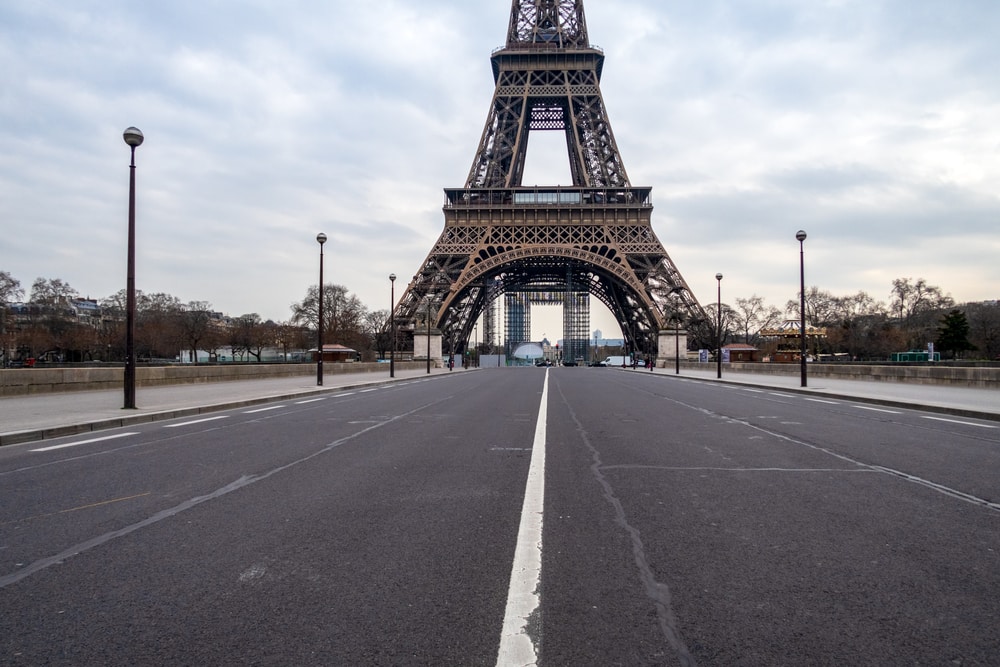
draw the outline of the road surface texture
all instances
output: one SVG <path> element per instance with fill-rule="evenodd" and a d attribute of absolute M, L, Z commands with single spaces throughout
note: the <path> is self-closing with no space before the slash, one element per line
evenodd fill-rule
<path fill-rule="evenodd" d="M 1000 657 L 1000 431 L 996 422 L 834 398 L 602 368 L 502 369 L 446 374 L 277 401 L 0 448 L 0 663 L 11 665 L 596 665 L 990 665 Z"/>

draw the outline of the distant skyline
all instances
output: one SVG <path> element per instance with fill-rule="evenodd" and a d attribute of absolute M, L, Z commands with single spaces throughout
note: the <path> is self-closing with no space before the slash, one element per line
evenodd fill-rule
<path fill-rule="evenodd" d="M 1 265 L 28 290 L 35 278 L 60 278 L 90 298 L 105 298 L 124 288 L 129 152 L 120 135 L 131 124 L 142 129 L 146 141 L 137 151 L 137 289 L 165 293 L 235 316 L 251 312 L 282 322 L 318 278 L 317 232 L 326 232 L 326 280 L 344 285 L 371 309 L 389 308 L 389 272 L 398 274 L 396 296 L 417 270 L 443 228 L 443 189 L 464 184 L 494 92 L 488 55 L 506 39 L 509 0 L 354 3 L 147 3 L 41 0 L 0 5 L 0 50 L 6 68 L 0 102 L 0 217 L 3 221 Z M 703 306 L 716 302 L 716 272 L 723 272 L 723 302 L 758 295 L 780 309 L 798 292 L 798 229 L 806 229 L 806 283 L 840 296 L 862 291 L 887 302 L 893 278 L 924 278 L 961 302 L 1000 299 L 1000 125 L 1000 4 L 988 1 L 835 1 L 820 3 L 714 0 L 699 3 L 593 0 L 585 5 L 591 42 L 606 52 L 602 92 L 630 181 L 653 189 L 653 229 Z M 564 144 L 557 133 L 533 133 L 524 185 L 569 184 Z M 594 299 L 592 327 L 613 338 L 618 330 Z M 552 340 L 559 323 L 541 311 L 538 324 Z"/>

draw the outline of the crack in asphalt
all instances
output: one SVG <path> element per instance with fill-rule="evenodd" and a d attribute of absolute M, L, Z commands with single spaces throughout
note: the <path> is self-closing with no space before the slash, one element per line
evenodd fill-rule
<path fill-rule="evenodd" d="M 629 523 L 622 503 L 615 493 L 614 489 L 603 473 L 604 467 L 600 453 L 559 387 L 559 394 L 576 427 L 579 436 L 592 455 L 591 472 L 603 491 L 603 495 L 614 511 L 616 523 L 626 532 L 631 542 L 633 557 L 637 567 L 640 580 L 647 595 L 654 603 L 660 628 L 665 640 L 676 653 L 681 665 L 685 667 L 693 667 L 697 664 L 679 633 L 677 618 L 672 607 L 671 591 L 668 585 L 657 580 L 646 555 L 640 531 Z"/>
<path fill-rule="evenodd" d="M 124 527 L 94 537 L 72 546 L 54 555 L 37 560 L 15 572 L 0 577 L 0 590 L 54 565 L 60 564 L 73 557 L 121 537 L 125 536 L 191 509 L 209 501 L 217 499 L 257 482 L 264 480 L 322 455 L 373 430 L 380 428 L 449 399 L 445 398 L 422 406 L 382 422 L 374 424 L 323 446 L 316 452 L 263 473 L 255 475 L 245 475 L 230 483 L 207 494 L 189 499 L 173 507 L 162 510 L 142 520 Z"/>

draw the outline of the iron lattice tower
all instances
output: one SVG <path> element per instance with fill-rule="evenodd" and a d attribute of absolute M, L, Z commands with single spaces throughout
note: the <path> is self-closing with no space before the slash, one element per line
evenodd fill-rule
<path fill-rule="evenodd" d="M 658 333 L 673 319 L 704 320 L 706 315 L 651 228 L 651 188 L 631 186 L 615 140 L 600 89 L 604 53 L 589 43 L 582 0 L 513 0 L 506 46 L 492 53 L 491 62 L 496 86 L 487 120 L 464 187 L 444 190 L 445 229 L 403 295 L 393 315 L 401 331 L 414 330 L 417 312 L 430 301 L 436 306 L 435 326 L 442 331 L 443 339 L 460 351 L 478 317 L 501 295 L 543 289 L 565 293 L 569 301 L 564 316 L 564 340 L 582 338 L 584 348 L 590 332 L 580 331 L 581 309 L 587 307 L 589 327 L 589 294 L 598 298 L 614 313 L 631 348 L 654 352 Z M 564 132 L 573 185 L 525 188 L 522 183 L 529 136 L 533 130 Z M 587 294 L 588 300 L 570 298 L 571 294 Z"/>

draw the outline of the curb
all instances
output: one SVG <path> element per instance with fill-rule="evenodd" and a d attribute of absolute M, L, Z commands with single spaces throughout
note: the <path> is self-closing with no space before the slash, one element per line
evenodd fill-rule
<path fill-rule="evenodd" d="M 1000 421 L 1000 413 L 988 412 L 922 403 L 915 403 L 890 399 L 882 399 L 875 397 L 864 397 L 830 391 L 817 391 L 805 389 L 798 387 L 786 387 L 750 381 L 737 381 L 724 379 L 662 374 L 653 374 L 662 377 L 672 377 L 692 381 L 708 383 L 717 383 L 800 394 L 800 395 L 839 399 L 884 406 L 912 410 L 917 410 L 984 420 L 989 421 Z"/>

